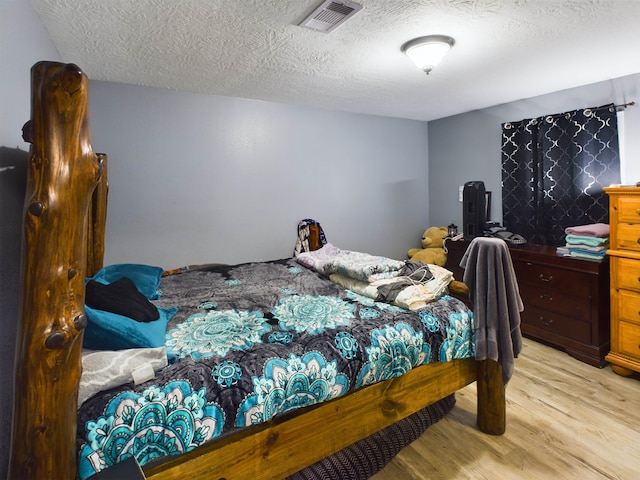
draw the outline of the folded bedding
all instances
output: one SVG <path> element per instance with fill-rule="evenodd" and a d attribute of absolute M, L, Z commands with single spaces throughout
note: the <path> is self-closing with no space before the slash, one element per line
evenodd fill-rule
<path fill-rule="evenodd" d="M 565 230 L 565 234 L 581 236 L 596 237 L 601 238 L 608 237 L 610 232 L 610 228 L 608 224 L 602 223 L 594 223 L 592 224 L 584 225 L 567 227 Z"/>
<path fill-rule="evenodd" d="M 381 256 L 376 256 L 366 253 L 340 249 L 328 242 L 321 248 L 315 251 L 301 253 L 296 258 L 297 262 L 319 273 L 329 276 L 335 273 L 361 281 L 370 282 L 398 276 L 406 262 L 396 260 Z"/>
<path fill-rule="evenodd" d="M 605 252 L 608 248 L 608 244 L 597 246 L 592 246 L 580 244 L 566 244 L 564 248 L 565 248 L 569 251 L 580 251 L 596 253 Z"/>
<path fill-rule="evenodd" d="M 437 299 L 447 292 L 447 288 L 453 279 L 453 273 L 442 267 L 435 265 L 423 265 L 429 272 L 428 280 L 418 282 L 415 277 L 402 275 L 369 283 L 354 279 L 341 274 L 331 274 L 329 278 L 334 282 L 343 287 L 359 294 L 382 302 L 386 302 L 410 310 L 417 310 L 423 308 L 429 303 Z"/>
<path fill-rule="evenodd" d="M 601 237 L 603 238 L 589 236 L 569 234 L 565 238 L 567 244 L 576 245 L 599 246 L 603 246 L 608 245 L 609 241 L 609 237 Z"/>
<path fill-rule="evenodd" d="M 606 256 L 606 252 L 609 247 L 609 225 L 605 224 L 593 224 L 579 227 L 571 227 L 566 229 L 567 232 L 574 232 L 566 234 L 566 245 L 560 250 L 564 255 L 576 258 L 589 260 L 602 261 Z"/>
<path fill-rule="evenodd" d="M 178 309 L 168 322 L 165 337 L 167 354 L 177 360 L 159 371 L 154 378 L 137 385 L 131 382 L 98 392 L 81 405 L 78 414 L 79 477 L 84 478 L 132 455 L 142 464 L 163 456 L 180 454 L 245 427 L 261 423 L 292 410 L 343 396 L 361 387 L 398 376 L 425 363 L 473 357 L 472 314 L 462 302 L 447 295 L 440 296 L 418 311 L 410 311 L 343 288 L 292 258 L 265 262 L 207 268 L 164 277 L 159 287 L 163 294 L 152 302 L 160 309 Z M 365 266 L 367 278 L 380 272 Z"/>
<path fill-rule="evenodd" d="M 577 258 L 587 259 L 592 260 L 596 260 L 600 261 L 606 258 L 606 251 L 596 252 L 586 250 L 576 249 L 570 249 L 569 256 Z"/>

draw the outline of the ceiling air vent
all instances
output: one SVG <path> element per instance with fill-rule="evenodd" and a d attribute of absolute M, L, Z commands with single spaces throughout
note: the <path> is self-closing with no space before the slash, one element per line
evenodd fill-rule
<path fill-rule="evenodd" d="M 321 32 L 327 33 L 335 29 L 363 8 L 360 4 L 350 1 L 338 1 L 326 0 L 298 25 Z"/>

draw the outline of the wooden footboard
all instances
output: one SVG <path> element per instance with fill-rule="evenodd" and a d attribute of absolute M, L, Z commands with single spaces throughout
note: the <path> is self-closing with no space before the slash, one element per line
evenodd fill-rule
<path fill-rule="evenodd" d="M 349 395 L 308 409 L 302 414 L 295 413 L 249 429 L 179 457 L 172 457 L 157 465 L 146 465 L 144 469 L 146 478 L 156 480 L 177 480 L 185 478 L 207 480 L 273 479 L 286 477 L 396 422 L 478 380 L 478 424 L 485 433 L 500 434 L 504 432 L 504 391 L 500 366 L 491 360 L 480 362 L 470 359 L 421 366 L 402 376 L 364 388 Z M 491 380 L 499 378 L 499 386 Z"/>
<path fill-rule="evenodd" d="M 102 267 L 107 194 L 106 155 L 93 153 L 89 129 L 88 79 L 76 66 L 41 61 L 32 68 L 32 120 L 25 125 L 24 138 L 32 143 L 24 214 L 21 315 L 16 358 L 14 415 L 9 478 L 29 479 L 76 478 L 76 416 L 83 330 L 86 323 L 84 311 L 84 279 Z M 478 384 L 478 426 L 489 434 L 502 434 L 505 428 L 505 392 L 500 367 L 496 362 L 468 359 L 422 366 L 401 377 L 368 387 L 351 395 L 243 431 L 184 455 L 145 467 L 147 477 L 155 479 L 279 478 L 295 472 L 407 416 L 477 380 Z"/>

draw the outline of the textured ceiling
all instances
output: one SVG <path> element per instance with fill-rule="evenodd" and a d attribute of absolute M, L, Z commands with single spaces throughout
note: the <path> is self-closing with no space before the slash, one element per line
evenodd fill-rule
<path fill-rule="evenodd" d="M 327 34 L 296 26 L 320 4 L 320 0 L 30 0 L 64 61 L 76 63 L 93 79 L 390 116 L 428 120 L 640 72 L 640 0 L 359 0 L 364 8 L 345 23 Z M 439 66 L 427 77 L 399 51 L 402 44 L 413 37 L 440 33 L 454 37 L 457 43 Z"/>

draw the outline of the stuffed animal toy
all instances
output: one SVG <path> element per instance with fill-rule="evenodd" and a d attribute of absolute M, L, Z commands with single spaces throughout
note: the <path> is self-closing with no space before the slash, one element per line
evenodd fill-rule
<path fill-rule="evenodd" d="M 422 239 L 422 249 L 414 248 L 408 250 L 408 255 L 411 261 L 418 261 L 429 264 L 434 264 L 440 266 L 445 266 L 447 256 L 444 247 L 444 240 L 448 233 L 448 229 L 445 227 L 429 227 L 424 233 Z"/>

